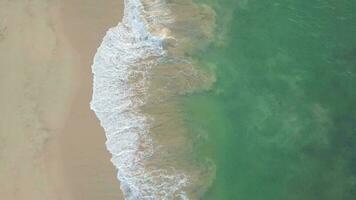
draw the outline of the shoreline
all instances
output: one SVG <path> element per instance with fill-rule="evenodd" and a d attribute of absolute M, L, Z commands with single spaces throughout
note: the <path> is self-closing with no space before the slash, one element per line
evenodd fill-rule
<path fill-rule="evenodd" d="M 108 31 L 95 56 L 93 67 L 94 79 L 94 90 L 90 109 L 94 110 L 106 132 L 107 140 L 106 146 L 113 156 L 112 161 L 118 170 L 118 175 L 124 195 L 129 199 L 198 199 L 210 184 L 209 180 L 214 177 L 214 167 L 207 167 L 205 163 L 192 162 L 192 144 L 188 137 L 182 114 L 177 101 L 180 96 L 199 90 L 208 89 L 214 79 L 213 74 L 200 70 L 193 58 L 185 54 L 198 48 L 209 41 L 214 20 L 213 12 L 208 7 L 200 6 L 189 0 L 183 2 L 144 2 L 136 0 L 126 1 L 123 22 Z M 177 12 L 182 10 L 190 12 Z M 195 15 L 199 16 L 190 20 Z"/>

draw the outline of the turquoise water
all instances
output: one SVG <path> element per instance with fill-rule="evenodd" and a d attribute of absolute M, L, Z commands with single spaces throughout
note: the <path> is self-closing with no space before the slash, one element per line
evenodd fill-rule
<path fill-rule="evenodd" d="M 184 98 L 184 105 L 186 109 L 186 122 L 194 139 L 197 159 L 210 159 L 215 163 L 217 171 L 213 184 L 201 199 L 208 200 L 352 200 L 356 198 L 356 0 L 251 0 L 247 1 L 229 0 L 200 0 L 214 8 L 217 13 L 217 27 L 220 39 L 204 50 L 195 55 L 201 62 L 202 66 L 213 66 L 217 79 L 212 89 L 206 92 L 192 94 Z"/>

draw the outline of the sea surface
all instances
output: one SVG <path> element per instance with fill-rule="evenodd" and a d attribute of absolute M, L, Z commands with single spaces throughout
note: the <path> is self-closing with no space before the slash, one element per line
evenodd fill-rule
<path fill-rule="evenodd" d="M 126 198 L 130 200 L 145 199 L 256 200 L 356 200 L 356 0 L 259 0 L 174 0 L 170 1 L 156 0 L 125 0 L 125 12 L 123 22 L 109 30 L 94 59 L 93 69 L 94 77 L 94 91 L 91 106 L 99 118 L 107 136 L 107 147 L 113 156 L 112 161 L 118 170 L 118 178 Z"/>
<path fill-rule="evenodd" d="M 207 48 L 196 54 L 203 66 L 214 66 L 216 82 L 210 91 L 184 97 L 186 112 L 185 118 L 191 129 L 192 137 L 196 137 L 196 151 L 199 157 L 210 157 L 216 165 L 216 177 L 211 188 L 202 199 L 207 200 L 347 200 L 356 199 L 356 1 L 352 0 L 242 0 L 201 0 L 216 10 L 217 30 L 221 36 Z"/>

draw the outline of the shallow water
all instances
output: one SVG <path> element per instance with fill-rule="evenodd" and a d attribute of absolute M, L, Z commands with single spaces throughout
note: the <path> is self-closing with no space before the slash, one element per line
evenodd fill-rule
<path fill-rule="evenodd" d="M 262 200 L 336 200 L 347 200 L 356 199 L 356 89 L 356 1 L 351 0 L 328 1 L 283 0 L 248 1 L 226 0 L 218 1 L 200 0 L 199 3 L 207 3 L 216 11 L 217 37 L 214 43 L 194 55 L 200 62 L 200 66 L 214 69 L 217 81 L 210 91 L 191 94 L 182 98 L 185 123 L 194 144 L 194 150 L 197 160 L 210 159 L 216 167 L 216 177 L 210 189 L 201 199 L 208 200 Z"/>
<path fill-rule="evenodd" d="M 356 93 L 353 87 L 356 83 L 356 37 L 356 1 L 334 0 L 319 1 L 275 0 L 258 1 L 250 0 L 198 0 L 196 5 L 189 0 L 126 0 L 123 22 L 109 30 L 95 57 L 93 66 L 94 80 L 94 91 L 91 105 L 106 132 L 108 149 L 113 155 L 112 162 L 118 169 L 118 178 L 127 199 L 155 199 L 258 200 L 262 199 L 269 200 L 347 200 L 356 198 L 356 110 L 354 105 Z"/>
<path fill-rule="evenodd" d="M 213 169 L 193 160 L 192 145 L 186 134 L 186 128 L 183 123 L 182 111 L 179 105 L 178 97 L 188 93 L 209 87 L 213 79 L 208 71 L 196 67 L 196 62 L 187 52 L 194 52 L 207 44 L 211 34 L 213 19 L 212 10 L 207 7 L 198 6 L 190 0 L 177 0 L 168 2 L 161 0 L 126 0 L 123 21 L 108 31 L 94 58 L 92 69 L 94 76 L 91 107 L 95 112 L 105 132 L 107 140 L 106 147 L 112 155 L 112 162 L 118 170 L 117 176 L 126 199 L 130 200 L 145 199 L 149 200 L 162 199 L 197 199 L 206 189 L 210 182 Z M 180 13 L 181 9 L 187 12 Z"/>

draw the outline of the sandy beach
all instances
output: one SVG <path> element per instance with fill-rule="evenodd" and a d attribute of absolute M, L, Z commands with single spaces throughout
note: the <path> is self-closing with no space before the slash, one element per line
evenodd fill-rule
<path fill-rule="evenodd" d="M 58 1 L 35 0 L 31 1 L 0 1 L 0 84 L 2 112 L 0 120 L 0 199 L 15 200 L 29 199 L 40 200 L 44 199 L 59 200 L 123 199 L 116 176 L 116 171 L 110 162 L 110 156 L 105 147 L 105 136 L 94 113 L 88 108 L 92 90 L 91 73 L 91 65 L 94 54 L 108 28 L 116 25 L 121 18 L 123 5 L 121 1 L 109 0 L 104 2 L 96 0 L 66 0 Z"/>

